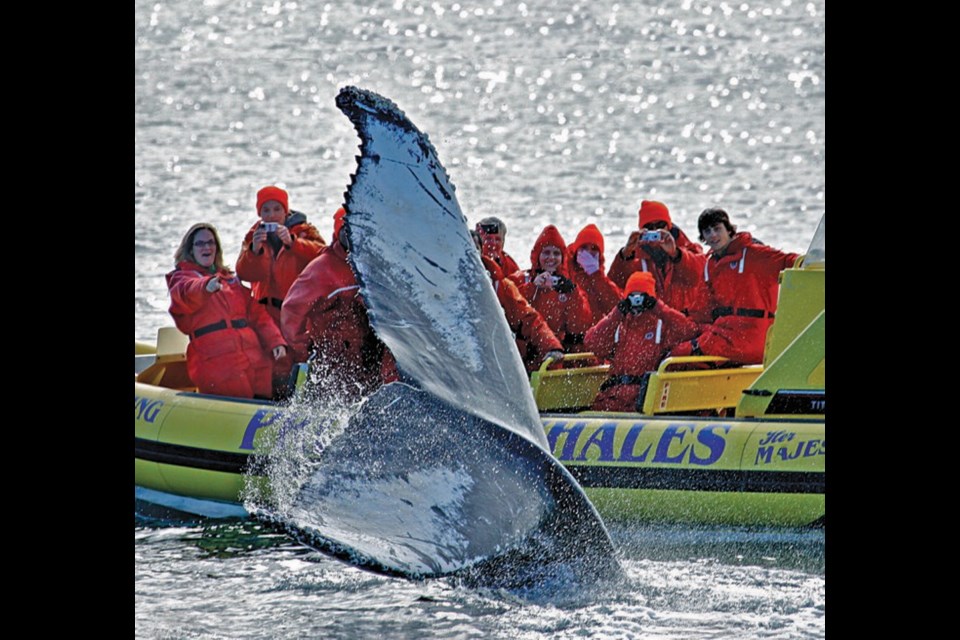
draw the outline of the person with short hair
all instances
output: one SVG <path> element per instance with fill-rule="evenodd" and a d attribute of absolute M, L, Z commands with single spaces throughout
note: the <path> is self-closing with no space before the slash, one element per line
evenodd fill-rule
<path fill-rule="evenodd" d="M 507 230 L 505 223 L 499 218 L 494 216 L 482 218 L 475 226 L 475 231 L 479 236 L 482 254 L 495 262 L 505 276 L 510 277 L 520 269 L 515 260 L 504 251 L 504 247 Z"/>
<path fill-rule="evenodd" d="M 256 303 L 249 289 L 224 264 L 221 242 L 214 226 L 208 223 L 197 223 L 188 230 L 175 254 L 176 269 L 165 275 L 171 299 L 170 312 L 178 329 L 189 337 L 186 355 L 188 375 L 200 392 L 242 398 L 273 398 L 272 375 L 273 362 L 286 357 L 287 344 L 263 305 Z"/>
<path fill-rule="evenodd" d="M 695 322 L 656 298 L 655 279 L 650 272 L 639 271 L 631 274 L 626 284 L 622 300 L 604 318 L 588 331 L 584 340 L 584 346 L 600 358 L 611 362 L 609 376 L 601 386 L 592 408 L 603 411 L 638 411 L 639 394 L 645 373 L 656 369 L 666 354 L 678 344 L 698 335 L 700 328 Z"/>
<path fill-rule="evenodd" d="M 801 254 L 783 251 L 765 245 L 747 232 L 738 232 L 726 211 L 720 208 L 707 208 L 698 217 L 699 238 L 711 248 L 706 255 L 684 254 L 676 267 L 687 278 L 698 278 L 707 300 L 702 320 L 710 322 L 698 338 L 681 344 L 672 351 L 672 355 L 709 355 L 727 357 L 734 364 L 762 364 L 767 331 L 774 319 L 778 298 L 780 272 L 794 265 Z"/>
<path fill-rule="evenodd" d="M 702 247 L 689 239 L 680 227 L 674 224 L 666 205 L 659 201 L 643 200 L 639 209 L 638 230 L 631 233 L 625 247 L 618 251 L 610 266 L 608 277 L 622 288 L 631 274 L 640 271 L 648 272 L 654 275 L 657 285 L 657 297 L 670 306 L 688 315 L 704 304 L 696 280 L 685 280 L 677 275 L 675 266 L 683 253 L 698 255 L 703 253 Z"/>

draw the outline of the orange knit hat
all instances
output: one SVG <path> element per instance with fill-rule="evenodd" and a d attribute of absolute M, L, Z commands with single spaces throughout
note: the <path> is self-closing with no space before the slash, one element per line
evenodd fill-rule
<path fill-rule="evenodd" d="M 655 201 L 651 201 L 643 200 L 639 212 L 639 221 L 638 226 L 642 228 L 649 223 L 657 221 L 663 221 L 672 226 L 672 223 L 668 209 L 663 203 Z"/>
<path fill-rule="evenodd" d="M 644 293 L 652 297 L 656 296 L 655 289 L 656 285 L 654 277 L 650 272 L 639 271 L 633 273 L 629 278 L 624 289 L 624 293 L 628 295 L 632 293 Z"/>
<path fill-rule="evenodd" d="M 281 203 L 284 209 L 285 213 L 289 214 L 288 195 L 286 191 L 276 186 L 268 186 L 261 189 L 257 192 L 257 199 L 256 208 L 258 215 L 264 203 L 271 200 L 275 200 Z"/>

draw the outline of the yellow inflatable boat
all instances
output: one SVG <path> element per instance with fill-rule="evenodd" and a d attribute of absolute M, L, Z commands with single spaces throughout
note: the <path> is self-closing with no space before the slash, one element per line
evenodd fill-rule
<path fill-rule="evenodd" d="M 763 365 L 724 368 L 722 359 L 707 357 L 669 358 L 646 376 L 641 409 L 635 413 L 601 413 L 587 410 L 607 374 L 607 365 L 550 370 L 547 363 L 531 376 L 531 384 L 552 453 L 579 482 L 604 519 L 619 521 L 663 521 L 788 526 L 823 525 L 825 518 L 825 224 L 822 220 L 809 250 L 795 267 L 782 272 L 778 313 L 768 334 Z M 208 516 L 242 516 L 245 512 L 240 501 L 251 455 L 270 427 L 295 426 L 304 418 L 282 404 L 197 394 L 185 371 L 186 337 L 172 328 L 160 329 L 156 345 L 136 343 L 135 420 L 135 479 L 137 500 Z M 716 368 L 688 370 L 691 362 Z"/>

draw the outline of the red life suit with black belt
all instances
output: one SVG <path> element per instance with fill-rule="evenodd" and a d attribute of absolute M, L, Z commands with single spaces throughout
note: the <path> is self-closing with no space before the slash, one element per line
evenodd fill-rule
<path fill-rule="evenodd" d="M 177 269 L 167 274 L 166 279 L 171 299 L 170 312 L 178 329 L 190 337 L 186 355 L 189 376 L 200 392 L 244 398 L 272 398 L 272 349 L 286 344 L 279 330 L 262 305 L 256 303 L 249 289 L 233 274 L 225 270 L 214 273 L 192 262 L 185 261 L 178 264 Z M 220 277 L 221 289 L 212 293 L 206 290 L 207 283 L 216 276 Z"/>
<path fill-rule="evenodd" d="M 708 303 L 693 315 L 694 319 L 709 323 L 695 343 L 689 342 L 679 345 L 672 351 L 672 355 L 712 355 L 725 357 L 737 364 L 762 364 L 767 331 L 772 323 L 777 306 L 780 272 L 793 266 L 800 254 L 785 252 L 768 246 L 756 240 L 747 232 L 737 232 L 720 256 L 712 251 L 705 255 L 684 254 L 676 267 L 685 278 L 698 278 Z"/>

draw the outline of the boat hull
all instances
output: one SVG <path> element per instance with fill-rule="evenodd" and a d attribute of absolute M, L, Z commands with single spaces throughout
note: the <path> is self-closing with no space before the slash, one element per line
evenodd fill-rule
<path fill-rule="evenodd" d="M 802 526 L 823 523 L 825 510 L 824 479 L 825 445 L 823 420 L 649 417 L 630 414 L 542 414 L 542 421 L 552 454 L 574 475 L 604 520 L 627 522 L 674 522 L 776 526 Z M 180 505 L 176 508 L 210 516 L 241 504 L 247 483 L 263 481 L 247 472 L 250 456 L 271 427 L 296 427 L 303 417 L 270 402 L 232 399 L 135 383 L 135 485 L 139 488 L 138 499 Z"/>

